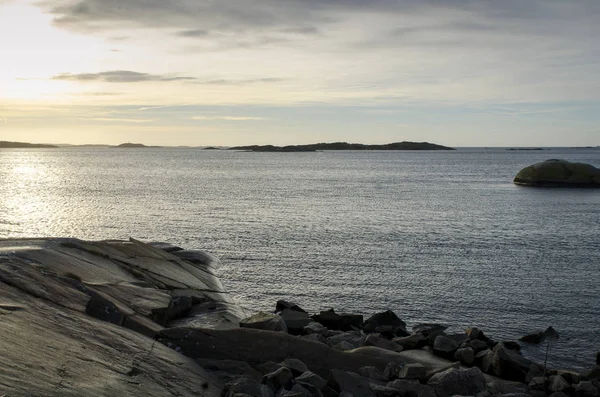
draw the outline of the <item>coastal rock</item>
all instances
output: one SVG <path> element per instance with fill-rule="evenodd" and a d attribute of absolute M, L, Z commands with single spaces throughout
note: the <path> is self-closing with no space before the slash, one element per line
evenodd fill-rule
<path fill-rule="evenodd" d="M 326 333 L 328 329 L 321 324 L 317 322 L 312 321 L 304 327 L 304 332 L 307 334 L 318 334 L 322 335 Z"/>
<path fill-rule="evenodd" d="M 418 333 L 409 336 L 403 337 L 397 337 L 391 340 L 396 344 L 401 346 L 404 350 L 419 349 L 427 345 L 427 339 L 423 334 Z"/>
<path fill-rule="evenodd" d="M 547 390 L 551 393 L 561 392 L 565 392 L 569 390 L 571 386 L 562 376 L 558 375 L 554 375 L 549 377 L 547 384 Z"/>
<path fill-rule="evenodd" d="M 600 352 L 596 352 L 596 364 L 599 365 L 600 365 Z"/>
<path fill-rule="evenodd" d="M 535 333 L 529 334 L 520 338 L 519 340 L 526 343 L 534 344 L 538 344 L 545 340 L 549 340 L 551 341 L 556 340 L 560 337 L 554 328 L 549 326 L 545 331 L 540 331 Z"/>
<path fill-rule="evenodd" d="M 360 347 L 365 346 L 365 337 L 359 332 L 354 331 L 350 331 L 344 333 L 333 336 L 327 339 L 328 343 L 332 346 L 342 343 L 346 343 L 352 349 Z"/>
<path fill-rule="evenodd" d="M 365 341 L 365 346 L 373 346 L 393 351 L 399 352 L 404 349 L 399 345 L 383 337 L 379 334 L 374 333 L 369 335 L 368 335 Z"/>
<path fill-rule="evenodd" d="M 370 383 L 370 388 L 372 392 L 377 396 L 375 397 L 399 397 L 400 395 L 399 390 L 377 383 Z"/>
<path fill-rule="evenodd" d="M 451 338 L 443 335 L 438 335 L 435 339 L 433 350 L 434 354 L 444 358 L 448 358 L 448 359 L 452 358 L 459 346 L 459 344 Z"/>
<path fill-rule="evenodd" d="M 426 376 L 427 380 L 431 379 L 434 375 L 447 371 L 451 369 L 460 369 L 460 362 L 455 362 L 453 363 L 448 365 L 433 369 L 428 371 Z"/>
<path fill-rule="evenodd" d="M 545 187 L 593 187 L 600 188 L 600 169 L 588 164 L 582 163 L 575 163 L 564 160 L 548 160 L 527 167 L 521 170 L 514 179 L 514 183 L 522 186 Z"/>
<path fill-rule="evenodd" d="M 375 397 L 375 395 L 370 388 L 370 383 L 368 379 L 363 377 L 356 373 L 343 371 L 335 369 L 332 369 L 330 373 L 328 384 L 331 388 L 341 393 L 346 392 L 353 396 L 370 397 Z"/>
<path fill-rule="evenodd" d="M 375 314 L 368 318 L 364 323 L 363 329 L 365 333 L 382 333 L 388 330 L 395 336 L 408 336 L 409 334 L 406 329 L 406 323 L 399 318 L 393 311 L 387 309 L 387 311 Z"/>
<path fill-rule="evenodd" d="M 437 397 L 436 393 L 432 387 L 428 385 L 424 385 L 415 380 L 398 379 L 391 382 L 388 382 L 386 386 L 399 391 L 401 396 L 433 397 Z"/>
<path fill-rule="evenodd" d="M 427 337 L 431 334 L 437 332 L 441 332 L 445 331 L 448 327 L 448 326 L 440 324 L 422 323 L 413 327 L 412 329 L 414 333 L 418 333 L 423 335 L 423 336 Z"/>
<path fill-rule="evenodd" d="M 234 378 L 225 384 L 224 391 L 227 393 L 226 396 L 236 396 L 265 397 L 274 397 L 273 391 L 265 385 L 261 384 L 260 382 L 248 377 L 242 376 L 243 377 Z"/>
<path fill-rule="evenodd" d="M 466 396 L 473 396 L 485 390 L 486 386 L 485 378 L 482 372 L 477 368 L 471 368 L 466 370 L 455 369 L 451 369 L 435 375 L 428 381 L 428 385 L 434 389 L 438 397 L 450 397 L 455 395 Z"/>
<path fill-rule="evenodd" d="M 318 389 L 322 389 L 326 386 L 327 382 L 326 380 L 310 371 L 307 371 L 302 374 L 296 378 L 296 382 L 304 384 L 310 384 Z"/>
<path fill-rule="evenodd" d="M 355 329 L 362 329 L 363 325 L 363 315 L 347 314 L 338 314 L 332 309 L 328 310 L 322 311 L 317 315 L 312 316 L 313 320 L 321 324 L 331 330 L 349 331 Z"/>
<path fill-rule="evenodd" d="M 427 371 L 426 367 L 419 363 L 410 363 L 403 366 L 400 370 L 398 376 L 399 379 L 419 380 L 423 381 L 426 379 Z"/>
<path fill-rule="evenodd" d="M 569 384 L 575 384 L 580 382 L 581 380 L 581 374 L 578 373 L 573 371 L 550 369 L 552 370 L 548 370 L 548 375 L 559 375 L 565 379 Z"/>
<path fill-rule="evenodd" d="M 301 361 L 297 359 L 287 357 L 280 365 L 289 369 L 295 377 L 307 372 L 308 370 L 307 366 Z"/>
<path fill-rule="evenodd" d="M 600 391 L 592 382 L 588 381 L 582 381 L 578 383 L 573 385 L 572 385 L 575 396 L 580 397 L 600 397 Z"/>
<path fill-rule="evenodd" d="M 400 372 L 403 367 L 404 366 L 400 364 L 395 362 L 389 362 L 386 366 L 383 373 L 384 374 L 384 378 L 389 381 L 396 379 L 398 379 Z"/>
<path fill-rule="evenodd" d="M 469 327 L 471 328 L 467 328 L 466 333 L 470 340 L 479 340 L 488 343 L 492 341 L 478 328 L 476 327 Z"/>
<path fill-rule="evenodd" d="M 492 373 L 492 366 L 494 354 L 492 350 L 485 350 L 476 354 L 475 357 L 474 364 L 478 367 L 485 373 Z"/>
<path fill-rule="evenodd" d="M 517 352 L 506 348 L 495 346 L 492 358 L 492 369 L 494 374 L 500 378 L 520 382 L 525 382 L 526 377 L 532 364 L 532 362 L 522 356 Z"/>
<path fill-rule="evenodd" d="M 315 334 L 317 333 L 313 334 L 310 334 L 301 336 L 301 338 L 306 339 L 304 340 L 309 340 L 321 343 L 328 345 L 329 344 L 327 338 L 320 334 Z"/>
<path fill-rule="evenodd" d="M 283 300 L 280 300 L 276 302 L 276 306 L 275 313 L 282 312 L 282 311 L 287 309 L 288 310 L 296 311 L 304 313 L 308 313 L 298 305 L 296 303 Z"/>
<path fill-rule="evenodd" d="M 480 352 L 488 349 L 488 344 L 482 340 L 476 339 L 474 339 L 469 341 L 462 344 L 461 347 L 469 347 L 473 349 L 474 353 L 478 353 Z"/>
<path fill-rule="evenodd" d="M 258 313 L 240 321 L 240 327 L 245 328 L 259 329 L 262 330 L 278 332 L 287 332 L 288 330 L 284 319 L 279 316 L 263 312 Z"/>
<path fill-rule="evenodd" d="M 582 380 L 590 381 L 595 380 L 600 380 L 600 365 L 596 365 L 582 375 Z"/>
<path fill-rule="evenodd" d="M 461 362 L 463 364 L 467 366 L 471 366 L 474 364 L 475 358 L 474 350 L 469 347 L 465 347 L 467 348 L 460 348 L 456 351 L 454 355 L 454 359 Z"/>
<path fill-rule="evenodd" d="M 383 373 L 380 371 L 374 366 L 367 366 L 359 368 L 358 372 L 361 376 L 377 381 L 387 381 L 387 380 Z"/>
<path fill-rule="evenodd" d="M 293 383 L 294 377 L 291 370 L 285 367 L 282 367 L 276 371 L 265 375 L 262 380 L 262 383 L 266 385 L 275 392 L 279 391 L 281 389 L 291 389 Z"/>
<path fill-rule="evenodd" d="M 295 335 L 299 335 L 303 333 L 304 327 L 308 325 L 312 321 L 308 314 L 304 312 L 299 311 L 290 309 L 285 309 L 278 313 L 278 314 L 284 321 L 289 333 Z"/>

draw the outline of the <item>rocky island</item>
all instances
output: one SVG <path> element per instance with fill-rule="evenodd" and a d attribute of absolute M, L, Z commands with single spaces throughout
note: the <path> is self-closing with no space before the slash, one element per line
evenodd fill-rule
<path fill-rule="evenodd" d="M 39 144 L 20 142 L 0 141 L 0 148 L 8 148 L 12 149 L 19 148 L 58 148 L 58 146 L 46 144 Z"/>
<path fill-rule="evenodd" d="M 521 170 L 514 179 L 514 183 L 521 186 L 542 187 L 585 187 L 600 188 L 600 169 L 589 164 L 569 162 L 570 161 L 552 159 L 529 166 Z"/>
<path fill-rule="evenodd" d="M 128 148 L 157 148 L 160 146 L 149 146 L 139 143 L 125 143 L 115 146 L 111 146 L 114 148 L 123 148 L 127 149 Z"/>
<path fill-rule="evenodd" d="M 454 150 L 456 149 L 426 142 L 405 142 L 407 141 L 378 145 L 371 145 L 351 143 L 342 142 L 328 143 L 322 143 L 303 145 L 275 146 L 271 145 L 265 145 L 239 146 L 230 148 L 229 150 L 260 152 L 309 152 L 334 150 L 338 151 L 341 150 L 379 150 Z"/>
<path fill-rule="evenodd" d="M 522 356 L 519 343 L 512 341 L 494 341 L 477 328 L 470 328 L 461 333 L 448 333 L 444 325 L 422 324 L 411 328 L 389 309 L 365 319 L 362 315 L 338 313 L 332 309 L 311 315 L 294 302 L 278 301 L 271 313 L 255 313 L 236 304 L 214 274 L 219 264 L 210 254 L 196 250 L 188 250 L 166 243 L 144 243 L 133 239 L 91 242 L 68 238 L 0 240 L 0 396 L 147 396 L 308 397 L 312 396 L 401 397 L 501 396 L 506 397 L 600 397 L 600 365 L 582 373 L 547 368 Z M 551 329 L 522 339 L 533 344 L 558 335 Z"/>

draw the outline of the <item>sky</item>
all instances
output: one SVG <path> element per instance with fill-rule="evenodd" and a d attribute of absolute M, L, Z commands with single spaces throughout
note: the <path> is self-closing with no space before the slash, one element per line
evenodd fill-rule
<path fill-rule="evenodd" d="M 600 0 L 127 0 L 0 0 L 0 140 L 46 143 L 103 144 L 138 142 L 153 145 L 195 145 L 296 144 L 339 141 L 379 144 L 400 141 L 426 141 L 452 146 L 600 146 Z"/>

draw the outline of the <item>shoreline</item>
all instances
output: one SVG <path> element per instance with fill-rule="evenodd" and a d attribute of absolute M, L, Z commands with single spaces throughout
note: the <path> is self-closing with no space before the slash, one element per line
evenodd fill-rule
<path fill-rule="evenodd" d="M 322 388 L 332 395 L 341 395 L 350 383 L 363 385 L 365 396 L 417 388 L 421 394 L 434 392 L 439 397 L 452 379 L 462 379 L 456 394 L 472 391 L 471 387 L 477 383 L 477 392 L 525 393 L 537 397 L 559 389 L 570 392 L 590 385 L 593 379 L 600 379 L 600 367 L 592 368 L 589 373 L 555 370 L 549 372 L 519 354 L 519 344 L 512 341 L 491 341 L 480 329 L 472 328 L 461 334 L 447 334 L 440 325 L 420 325 L 408 331 L 405 323 L 392 312 L 383 312 L 366 319 L 361 315 L 324 311 L 312 316 L 293 303 L 278 301 L 274 313 L 254 314 L 237 305 L 216 277 L 217 259 L 202 251 L 188 250 L 165 243 L 146 244 L 133 239 L 92 242 L 60 239 L 0 239 L 0 311 L 6 321 L 0 323 L 0 328 L 8 326 L 20 332 L 10 333 L 0 343 L 10 358 L 23 357 L 31 366 L 9 366 L 0 379 L 14 388 L 8 395 L 24 389 L 52 396 L 46 382 L 30 382 L 51 373 L 71 373 L 71 387 L 77 382 L 92 382 L 87 373 L 107 370 L 96 367 L 102 362 L 124 367 L 116 376 L 112 369 L 99 377 L 109 379 L 115 376 L 137 382 L 136 390 L 119 383 L 118 390 L 129 395 L 154 395 L 141 385 L 159 387 L 147 378 L 151 374 L 157 382 L 164 377 L 180 376 L 188 370 L 204 381 L 201 386 L 178 382 L 182 395 L 206 384 L 210 395 L 219 395 L 225 391 L 255 391 L 267 387 L 274 393 L 287 389 L 307 389 L 313 395 L 320 395 L 301 378 L 308 371 L 326 381 Z M 86 360 L 89 372 L 79 372 L 55 351 L 66 353 L 73 360 Z M 87 346 L 122 347 L 103 354 Z M 185 369 L 169 367 L 165 359 L 185 362 Z M 278 383 L 284 372 L 287 379 L 283 384 Z M 64 320 L 56 323 L 57 314 Z M 235 371 L 231 367 L 231 360 L 235 361 Z M 44 361 L 45 367 L 35 366 Z"/>

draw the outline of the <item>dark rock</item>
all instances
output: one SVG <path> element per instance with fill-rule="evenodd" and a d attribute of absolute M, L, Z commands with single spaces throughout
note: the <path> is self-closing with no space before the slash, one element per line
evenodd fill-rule
<path fill-rule="evenodd" d="M 304 327 L 304 332 L 307 334 L 321 334 L 321 335 L 327 332 L 327 328 L 325 328 L 322 324 L 312 321 Z"/>
<path fill-rule="evenodd" d="M 358 372 L 361 376 L 377 381 L 386 381 L 388 380 L 381 371 L 380 371 L 374 366 L 367 366 L 359 368 Z"/>
<path fill-rule="evenodd" d="M 395 362 L 389 362 L 386 366 L 384 370 L 384 377 L 387 381 L 391 381 L 397 379 L 398 379 L 401 370 L 403 366 L 402 365 Z"/>
<path fill-rule="evenodd" d="M 497 343 L 494 347 L 493 349 L 494 351 L 500 348 L 503 348 L 514 351 L 519 352 L 521 351 L 521 347 L 517 342 L 511 341 L 502 341 L 504 342 Z"/>
<path fill-rule="evenodd" d="M 600 365 L 595 365 L 597 366 L 593 367 L 589 370 L 582 374 L 582 380 L 589 381 L 600 379 Z"/>
<path fill-rule="evenodd" d="M 150 242 L 148 244 L 154 247 L 162 250 L 166 252 L 171 253 L 177 251 L 183 251 L 184 249 L 178 246 L 165 242 Z"/>
<path fill-rule="evenodd" d="M 290 369 L 283 367 L 278 370 L 274 372 L 265 375 L 262 379 L 262 383 L 266 385 L 270 388 L 275 392 L 276 392 L 283 388 L 288 390 L 291 389 L 293 383 L 294 377 Z"/>
<path fill-rule="evenodd" d="M 307 372 L 308 370 L 307 366 L 301 361 L 297 359 L 293 358 L 286 358 L 280 365 L 289 369 L 290 369 L 294 377 L 302 375 L 302 374 Z"/>
<path fill-rule="evenodd" d="M 353 372 L 347 372 L 335 369 L 330 371 L 330 376 L 327 384 L 333 389 L 340 392 L 340 393 L 345 392 L 351 393 L 351 395 L 365 397 L 375 397 L 375 394 L 371 391 L 369 380 Z"/>
<path fill-rule="evenodd" d="M 580 382 L 581 380 L 581 374 L 577 373 L 573 371 L 569 371 L 552 369 L 548 371 L 548 375 L 552 376 L 553 375 L 559 375 L 563 377 L 569 384 L 575 384 Z"/>
<path fill-rule="evenodd" d="M 532 363 L 527 374 L 525 379 L 525 383 L 529 383 L 535 378 L 542 377 L 542 378 L 546 376 L 546 370 L 543 366 L 536 363 Z"/>
<path fill-rule="evenodd" d="M 550 393 L 562 392 L 566 392 L 570 390 L 571 386 L 562 376 L 558 375 L 554 375 L 549 377 L 547 384 L 547 391 Z"/>
<path fill-rule="evenodd" d="M 282 390 L 278 393 L 277 397 L 312 397 L 313 393 L 301 385 L 299 384 L 294 384 L 290 390 Z"/>
<path fill-rule="evenodd" d="M 475 353 L 480 353 L 478 352 L 486 350 L 488 349 L 488 345 L 487 343 L 483 341 L 478 339 L 474 339 L 467 342 L 462 345 L 462 347 L 469 347 L 473 349 Z"/>
<path fill-rule="evenodd" d="M 599 365 L 600 365 L 600 352 L 596 352 L 596 364 Z"/>
<path fill-rule="evenodd" d="M 392 343 L 393 342 L 401 346 L 404 350 L 419 349 L 423 347 L 427 346 L 427 338 L 422 334 L 418 333 L 409 336 L 403 337 L 399 337 L 392 339 Z"/>
<path fill-rule="evenodd" d="M 404 379 L 425 381 L 427 377 L 427 371 L 426 367 L 419 363 L 410 363 L 404 365 L 400 370 L 398 376 L 399 379 Z"/>
<path fill-rule="evenodd" d="M 363 335 L 359 332 L 353 331 L 349 331 L 334 336 L 327 339 L 329 344 L 332 346 L 334 346 L 344 342 L 350 349 L 354 349 L 365 345 L 365 339 Z"/>
<path fill-rule="evenodd" d="M 478 340 L 487 343 L 491 341 L 481 330 L 476 327 L 469 327 L 471 328 L 467 328 L 466 333 L 470 340 Z"/>
<path fill-rule="evenodd" d="M 600 169 L 588 164 L 582 163 L 576 163 L 563 160 L 547 160 L 522 169 L 514 179 L 514 183 L 522 186 L 543 187 L 600 187 Z"/>
<path fill-rule="evenodd" d="M 495 346 L 492 359 L 492 368 L 495 375 L 501 378 L 520 382 L 524 382 L 531 366 L 532 362 L 519 354 L 518 352 L 501 347 Z"/>
<path fill-rule="evenodd" d="M 189 313 L 192 308 L 193 302 L 193 298 L 189 296 L 176 296 L 178 297 L 173 297 L 167 308 L 161 309 L 156 309 L 152 311 L 153 319 L 156 322 L 164 326 L 165 326 L 171 321 L 180 318 Z"/>
<path fill-rule="evenodd" d="M 88 301 L 85 312 L 86 314 L 103 321 L 118 325 L 122 325 L 128 315 L 123 312 L 122 308 L 117 307 L 117 305 L 110 300 L 100 295 L 97 294 Z"/>
<path fill-rule="evenodd" d="M 301 336 L 301 338 L 321 343 L 328 345 L 328 340 L 323 335 L 314 333 L 316 334 L 310 334 Z"/>
<path fill-rule="evenodd" d="M 232 395 L 245 395 L 253 397 L 260 397 L 273 396 L 273 393 L 264 385 L 254 379 L 243 376 L 242 377 L 234 378 L 225 384 L 224 391 L 228 392 L 227 396 Z"/>
<path fill-rule="evenodd" d="M 555 340 L 559 338 L 558 334 L 552 327 L 548 327 L 545 331 L 541 331 L 524 336 L 519 339 L 521 341 L 527 343 L 534 344 L 538 344 L 542 342 L 547 339 L 550 340 Z"/>
<path fill-rule="evenodd" d="M 471 366 L 474 364 L 475 358 L 474 350 L 470 347 L 466 347 L 464 348 L 460 348 L 456 351 L 454 355 L 454 359 L 461 362 L 463 364 L 467 366 Z"/>
<path fill-rule="evenodd" d="M 206 371 L 210 373 L 223 383 L 227 383 L 237 378 L 246 377 L 260 383 L 262 377 L 261 373 L 251 367 L 248 363 L 234 360 L 221 360 L 199 359 L 197 361 Z"/>
<path fill-rule="evenodd" d="M 373 346 L 392 351 L 400 352 L 404 349 L 399 345 L 381 336 L 380 334 L 373 333 L 368 335 L 365 341 L 365 346 Z"/>
<path fill-rule="evenodd" d="M 363 315 L 347 314 L 338 314 L 332 309 L 325 311 L 321 311 L 319 315 L 314 315 L 312 318 L 317 322 L 321 324 L 330 330 L 334 330 L 349 331 L 353 329 L 362 329 L 363 325 Z"/>
<path fill-rule="evenodd" d="M 285 309 L 277 314 L 284 320 L 287 327 L 289 333 L 293 335 L 300 335 L 304 333 L 304 327 L 308 325 L 312 321 L 307 313 L 289 309 Z"/>
<path fill-rule="evenodd" d="M 427 372 L 426 378 L 427 380 L 431 379 L 434 375 L 447 371 L 451 369 L 460 369 L 460 362 L 455 362 L 451 364 L 446 366 L 432 369 L 428 371 Z"/>
<path fill-rule="evenodd" d="M 309 384 L 315 387 L 320 390 L 321 389 L 322 389 L 326 386 L 327 382 L 326 380 L 312 372 L 308 371 L 307 371 L 302 374 L 296 378 L 296 382 L 297 382 L 305 384 Z"/>
<path fill-rule="evenodd" d="M 495 396 L 500 395 L 506 397 L 519 397 L 515 395 L 525 394 L 528 393 L 529 389 L 527 385 L 524 384 L 496 379 L 488 382 L 485 390 Z"/>
<path fill-rule="evenodd" d="M 442 335 L 438 335 L 435 339 L 433 349 L 433 353 L 441 357 L 451 359 L 459 346 L 457 342 L 450 338 L 446 336 Z"/>
<path fill-rule="evenodd" d="M 288 310 L 296 311 L 304 313 L 308 313 L 307 312 L 295 303 L 283 300 L 279 300 L 278 302 L 277 300 L 276 306 L 275 313 L 282 312 L 282 311 L 287 309 Z"/>
<path fill-rule="evenodd" d="M 551 396 L 548 397 L 569 397 L 568 395 L 563 392 L 555 392 L 549 395 Z"/>
<path fill-rule="evenodd" d="M 431 333 L 435 332 L 444 331 L 449 327 L 441 324 L 435 324 L 423 323 L 417 325 L 412 328 L 413 332 L 422 334 L 423 336 L 428 337 Z"/>
<path fill-rule="evenodd" d="M 572 386 L 573 390 L 576 397 L 600 397 L 600 390 L 596 388 L 592 382 L 588 381 L 582 381 L 578 383 L 573 385 Z"/>
<path fill-rule="evenodd" d="M 398 379 L 387 383 L 386 387 L 395 389 L 400 392 L 400 396 L 405 397 L 436 397 L 436 393 L 431 386 L 421 384 L 419 381 L 413 380 Z"/>
<path fill-rule="evenodd" d="M 388 310 L 384 312 L 377 313 L 368 318 L 364 323 L 363 329 L 365 333 L 369 333 L 378 332 L 378 328 L 383 327 L 391 327 L 391 333 L 397 336 L 408 336 L 409 334 L 406 329 L 406 323 L 399 318 L 392 310 Z M 383 331 L 380 328 L 379 331 Z"/>
<path fill-rule="evenodd" d="M 472 368 L 465 370 L 455 369 L 451 369 L 435 375 L 429 379 L 428 384 L 430 386 L 434 389 L 438 397 L 450 397 L 455 395 L 466 396 L 473 396 L 485 390 L 486 386 L 485 378 L 482 372 L 477 368 Z"/>
<path fill-rule="evenodd" d="M 534 377 L 529 381 L 528 385 L 530 389 L 536 390 L 540 390 L 545 391 L 546 389 L 547 378 L 543 376 L 537 376 L 539 377 Z"/>
<path fill-rule="evenodd" d="M 476 354 L 475 357 L 474 364 L 478 367 L 485 373 L 490 373 L 494 370 L 492 368 L 493 358 L 493 354 L 492 350 L 485 350 Z"/>
<path fill-rule="evenodd" d="M 279 332 L 287 332 L 288 330 L 284 319 L 277 315 L 267 313 L 263 312 L 260 312 L 252 316 L 244 319 L 240 321 L 240 327 L 245 328 L 257 329 L 261 330 Z"/>
<path fill-rule="evenodd" d="M 399 397 L 401 396 L 399 390 L 392 388 L 376 383 L 371 383 L 370 386 L 371 391 L 378 397 Z"/>

